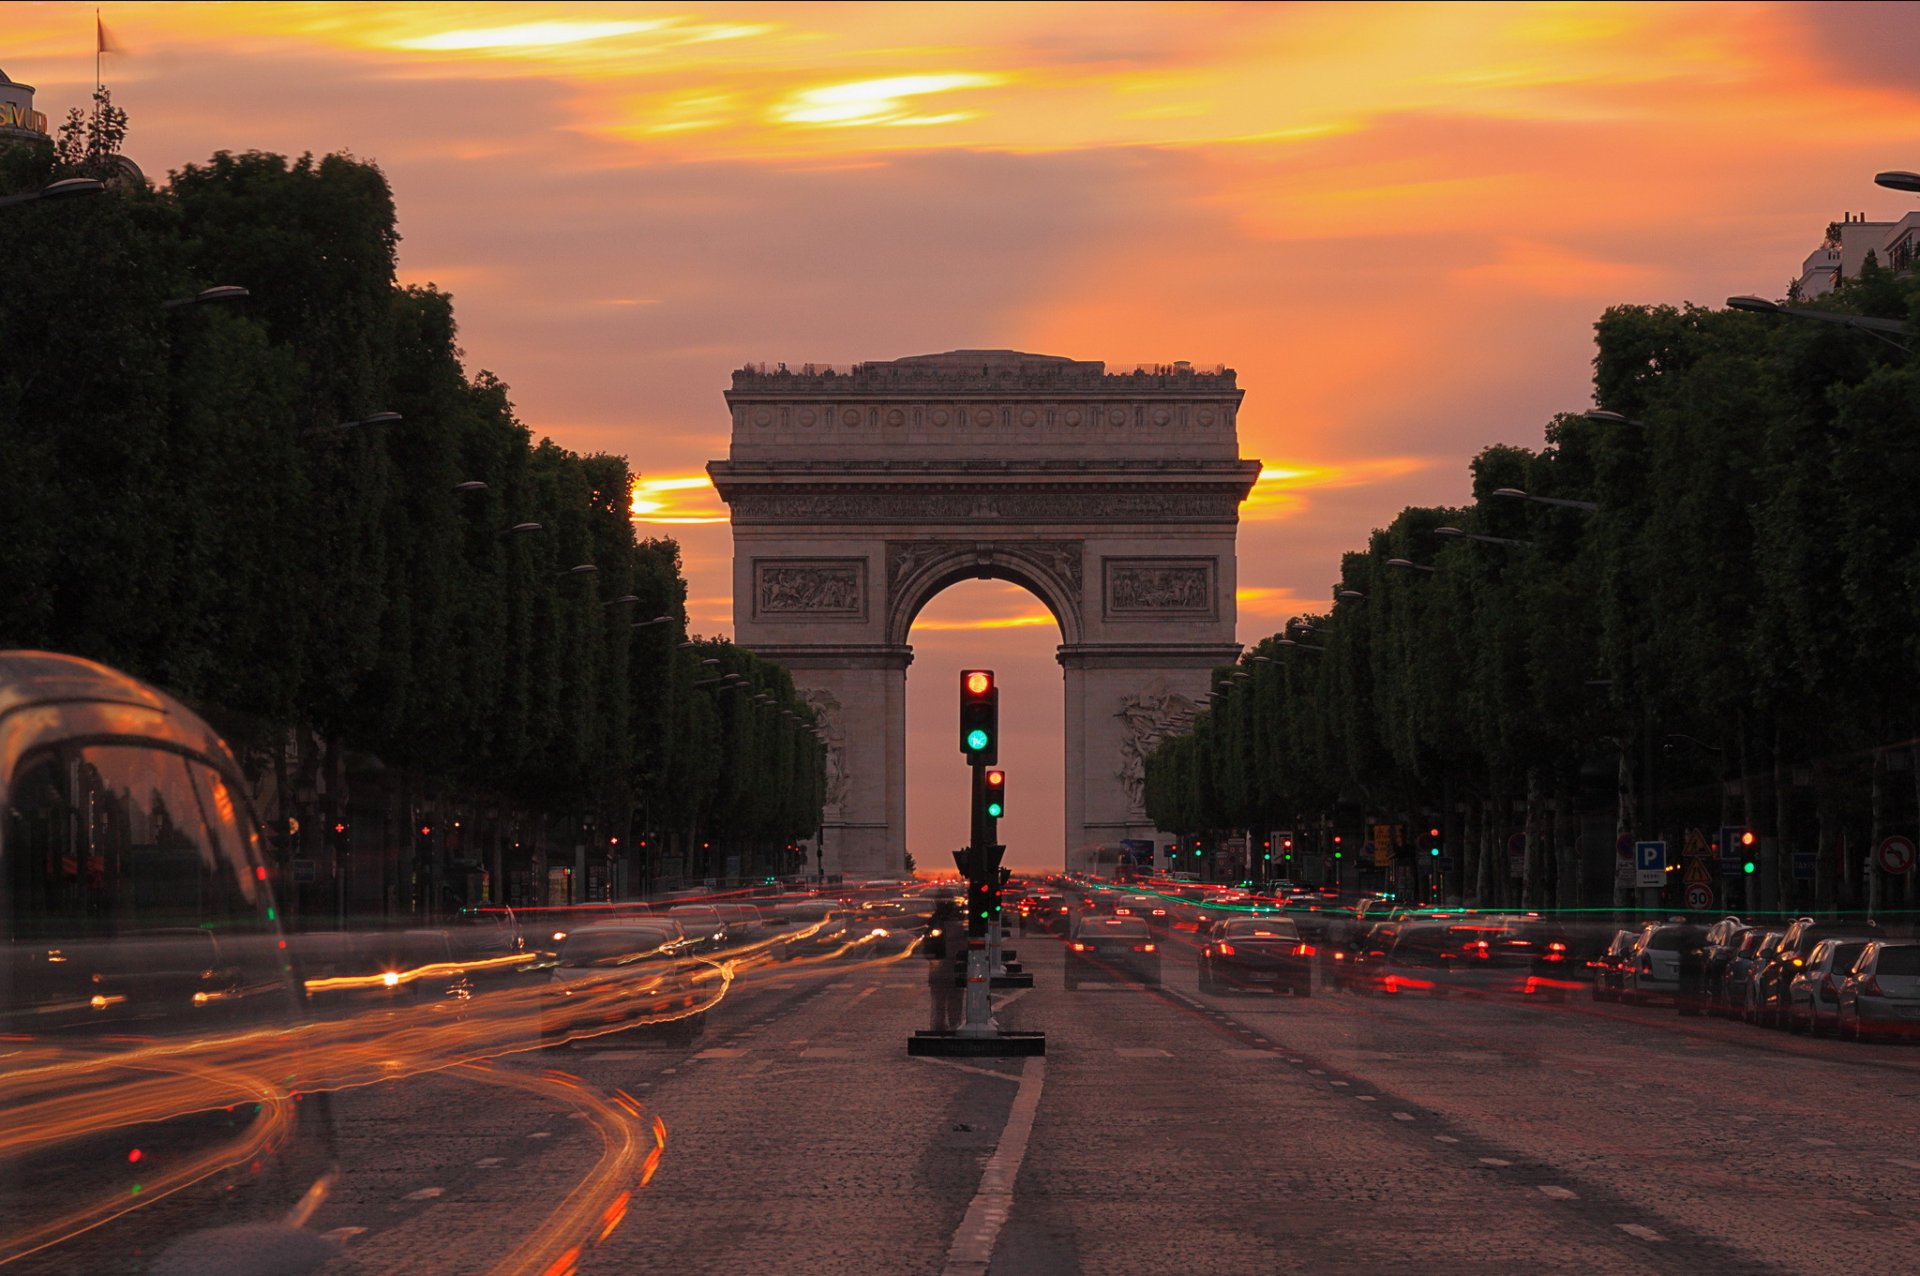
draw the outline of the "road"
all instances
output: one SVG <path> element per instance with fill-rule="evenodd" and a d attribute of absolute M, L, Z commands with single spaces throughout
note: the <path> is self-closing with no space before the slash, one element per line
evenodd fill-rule
<path fill-rule="evenodd" d="M 489 1270 L 541 1236 L 539 1268 L 561 1271 L 1049 1273 L 1339 1272 L 1861 1272 L 1908 1270 L 1920 1239 L 1920 1156 L 1911 1115 L 1920 1096 L 1920 1048 L 1818 1041 L 1645 1008 L 1361 997 L 1324 991 L 1307 1000 L 1198 992 L 1188 936 L 1169 937 L 1164 987 L 1061 985 L 1058 941 L 1031 935 L 1018 944 L 1037 986 L 1001 997 L 1001 1023 L 1048 1033 L 1045 1062 L 910 1060 L 903 1043 L 926 1016 L 926 983 L 918 957 L 737 982 L 696 1046 L 675 1048 L 614 1038 L 494 1061 L 489 1079 L 456 1070 L 335 1096 L 344 1174 L 313 1225 L 347 1242 L 331 1272 Z M 567 1193 L 610 1161 L 610 1128 L 591 1103 L 622 1092 L 633 1097 L 652 1168 L 626 1199 L 594 1198 L 586 1229 L 552 1226 Z"/>

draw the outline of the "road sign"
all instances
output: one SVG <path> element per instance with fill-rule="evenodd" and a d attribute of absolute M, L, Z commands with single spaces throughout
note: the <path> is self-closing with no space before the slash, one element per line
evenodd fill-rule
<path fill-rule="evenodd" d="M 1683 879 L 1689 886 L 1697 884 L 1710 885 L 1714 876 L 1714 871 L 1708 860 L 1697 858 L 1688 858 Z"/>
<path fill-rule="evenodd" d="M 1697 827 L 1687 832 L 1682 851 L 1683 858 L 1690 859 L 1710 856 L 1712 852 L 1704 833 Z"/>
<path fill-rule="evenodd" d="M 1721 876 L 1726 877 L 1739 877 L 1742 873 L 1743 861 L 1739 854 L 1728 855 L 1723 852 L 1719 862 Z"/>
<path fill-rule="evenodd" d="M 1792 854 L 1792 876 L 1795 881 L 1810 881 L 1814 879 L 1815 861 L 1815 854 L 1810 852 L 1797 852 Z"/>
<path fill-rule="evenodd" d="M 291 863 L 291 872 L 292 880 L 298 884 L 311 884 L 317 882 L 316 862 L 311 859 L 293 859 Z"/>
<path fill-rule="evenodd" d="M 1890 875 L 1900 875 L 1908 873 L 1914 869 L 1916 860 L 1916 849 L 1913 840 L 1901 835 L 1892 835 L 1883 839 L 1877 849 L 1877 861 L 1881 872 Z"/>
<path fill-rule="evenodd" d="M 1710 886 L 1698 883 L 1690 883 L 1685 890 L 1685 907 L 1690 910 L 1704 910 L 1713 907 L 1713 892 Z"/>
<path fill-rule="evenodd" d="M 1636 841 L 1634 848 L 1638 887 L 1644 888 L 1656 888 L 1664 885 L 1667 860 L 1667 846 L 1664 840 Z"/>

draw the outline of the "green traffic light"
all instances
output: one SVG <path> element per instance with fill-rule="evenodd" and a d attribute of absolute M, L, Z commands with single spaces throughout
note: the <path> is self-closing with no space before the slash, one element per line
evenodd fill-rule
<path fill-rule="evenodd" d="M 983 729 L 976 728 L 968 733 L 966 741 L 969 750 L 977 752 L 985 749 L 989 742 L 988 733 Z"/>
<path fill-rule="evenodd" d="M 1003 806 L 998 802 L 990 802 L 987 806 L 987 814 L 993 818 L 1000 818 L 1003 813 Z"/>
<path fill-rule="evenodd" d="M 1750 860 L 1743 863 L 1743 874 L 1753 874 L 1756 870 L 1756 863 Z"/>
<path fill-rule="evenodd" d="M 1343 852 L 1336 850 L 1334 853 L 1334 857 L 1337 861 L 1343 858 Z"/>
<path fill-rule="evenodd" d="M 1440 848 L 1436 847 L 1430 849 L 1429 854 L 1433 857 L 1438 857 L 1441 853 Z"/>

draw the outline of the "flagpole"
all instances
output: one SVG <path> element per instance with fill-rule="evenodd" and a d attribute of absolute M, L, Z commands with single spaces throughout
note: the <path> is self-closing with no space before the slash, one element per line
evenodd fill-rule
<path fill-rule="evenodd" d="M 101 89 L 101 61 L 103 41 L 100 13 L 96 7 L 96 97 Z"/>

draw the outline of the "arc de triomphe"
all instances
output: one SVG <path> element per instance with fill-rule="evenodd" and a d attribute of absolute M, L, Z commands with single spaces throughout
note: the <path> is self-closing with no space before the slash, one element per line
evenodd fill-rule
<path fill-rule="evenodd" d="M 824 721 L 830 761 L 823 855 L 826 871 L 858 876 L 901 872 L 906 847 L 905 700 L 909 629 L 921 607 L 947 586 L 970 577 L 1010 580 L 1035 593 L 1059 622 L 1065 685 L 1065 851 L 1158 835 L 1141 810 L 1141 764 L 1159 737 L 1185 726 L 1209 688 L 1210 669 L 1235 660 L 1235 538 L 1239 509 L 1260 469 L 1238 455 L 1236 419 L 1242 396 L 1231 370 L 1196 371 L 1184 364 L 1110 375 L 1102 363 L 990 349 L 859 364 L 847 371 L 807 366 L 737 370 L 726 398 L 733 416 L 730 455 L 707 468 L 732 517 L 736 642 L 786 666 Z"/>

